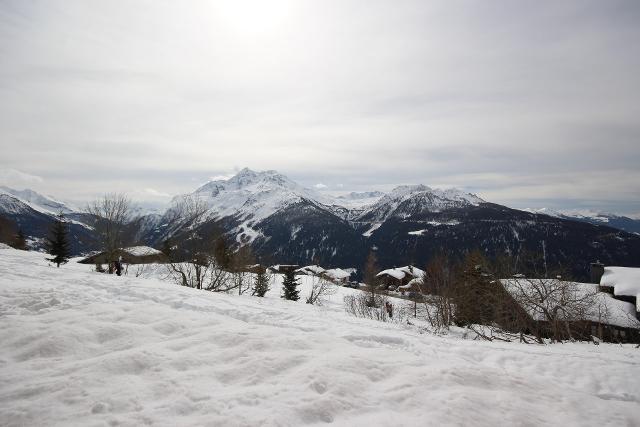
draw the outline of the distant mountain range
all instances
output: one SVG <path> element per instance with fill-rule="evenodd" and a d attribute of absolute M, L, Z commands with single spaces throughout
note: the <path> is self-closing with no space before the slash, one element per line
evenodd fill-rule
<path fill-rule="evenodd" d="M 549 215 L 554 217 L 581 221 L 596 225 L 604 225 L 632 233 L 640 234 L 640 219 L 636 219 L 610 213 L 606 213 L 589 210 L 565 210 L 561 211 L 543 208 L 537 209 L 522 209 L 529 212 Z"/>
<path fill-rule="evenodd" d="M 71 237 L 71 251 L 76 254 L 97 248 L 93 229 L 86 224 L 86 215 L 74 209 L 63 203 L 46 196 L 41 195 L 31 190 L 16 191 L 5 187 L 0 187 L 0 215 L 14 222 L 23 232 L 28 237 L 29 245 L 34 248 L 39 249 L 44 247 L 44 240 L 49 232 L 50 226 L 60 212 L 64 213 L 69 221 L 69 225 Z"/>
<path fill-rule="evenodd" d="M 517 210 L 488 202 L 476 196 L 456 189 L 440 190 L 421 185 L 401 186 L 387 193 L 369 192 L 330 196 L 304 187 L 275 171 L 258 172 L 244 169 L 230 179 L 209 181 L 189 195 L 206 208 L 196 224 L 189 224 L 189 228 L 175 221 L 175 212 L 170 208 L 166 212 L 140 215 L 135 221 L 138 242 L 159 247 L 165 239 L 179 240 L 195 230 L 204 236 L 211 236 L 214 230 L 221 230 L 235 246 L 250 245 L 258 258 L 265 263 L 315 263 L 327 266 L 360 268 L 370 251 L 376 251 L 381 268 L 411 264 L 422 266 L 436 254 L 443 253 L 459 256 L 473 249 L 480 249 L 489 256 L 508 255 L 517 256 L 525 251 L 541 253 L 549 266 L 566 265 L 579 280 L 587 278 L 589 262 L 599 260 L 609 265 L 640 266 L 640 237 L 637 233 L 637 220 L 615 216 L 575 217 L 554 212 Z M 85 215 L 62 203 L 28 190 L 20 192 L 2 187 L 0 194 L 0 214 L 14 220 L 32 237 L 35 245 L 44 235 L 56 212 L 63 211 L 72 221 L 76 253 L 95 247 L 95 240 Z"/>

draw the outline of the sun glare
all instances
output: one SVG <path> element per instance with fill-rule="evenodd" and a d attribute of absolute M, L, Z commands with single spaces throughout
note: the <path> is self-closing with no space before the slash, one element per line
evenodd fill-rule
<path fill-rule="evenodd" d="M 228 1 L 216 1 L 214 4 L 214 10 L 220 22 L 231 31 L 251 36 L 268 34 L 276 31 L 282 25 L 289 15 L 293 6 L 293 2 L 286 0 L 232 0 Z"/>

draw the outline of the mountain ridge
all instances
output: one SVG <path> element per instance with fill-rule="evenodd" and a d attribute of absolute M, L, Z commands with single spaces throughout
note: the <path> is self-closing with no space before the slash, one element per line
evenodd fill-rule
<path fill-rule="evenodd" d="M 174 197 L 174 202 L 178 203 L 185 198 L 192 198 L 204 206 L 204 212 L 195 223 L 174 222 L 172 206 L 162 214 L 143 215 L 135 219 L 137 230 L 136 241 L 159 248 L 167 238 L 187 246 L 195 232 L 204 238 L 222 233 L 234 248 L 249 244 L 260 262 L 309 264 L 313 263 L 346 268 L 358 268 L 363 265 L 368 253 L 376 251 L 381 267 L 411 264 L 422 266 L 435 255 L 445 253 L 460 256 L 473 249 L 480 249 L 490 257 L 505 255 L 517 256 L 523 251 L 544 252 L 545 262 L 551 265 L 566 265 L 579 277 L 585 278 L 589 263 L 598 259 L 610 265 L 640 266 L 640 236 L 613 228 L 608 224 L 593 224 L 583 221 L 514 209 L 488 202 L 476 195 L 455 189 L 433 189 L 424 185 L 402 185 L 385 194 L 363 194 L 363 200 L 372 195 L 373 203 L 355 207 L 335 204 L 337 199 L 302 186 L 274 170 L 258 172 L 245 168 L 229 179 L 209 181 L 189 193 Z M 39 227 L 54 218 L 50 215 L 45 218 L 38 216 Z M 28 205 L 14 197 L 13 201 L 23 207 Z"/>

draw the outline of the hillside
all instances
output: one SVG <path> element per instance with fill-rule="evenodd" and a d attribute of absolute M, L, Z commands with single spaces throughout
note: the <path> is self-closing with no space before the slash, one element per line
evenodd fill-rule
<path fill-rule="evenodd" d="M 399 425 L 557 425 L 606 426 L 637 425 L 640 384 L 636 381 L 640 355 L 632 346 L 583 344 L 531 345 L 463 340 L 455 331 L 448 336 L 436 336 L 409 325 L 388 324 L 353 318 L 343 312 L 340 301 L 345 292 L 359 292 L 341 288 L 328 305 L 321 307 L 279 300 L 277 286 L 265 299 L 213 293 L 181 287 L 156 279 L 111 276 L 90 272 L 88 266 L 70 263 L 58 269 L 47 265 L 41 254 L 0 248 L 0 341 L 0 424 L 8 426 L 29 425 L 266 425 L 293 426 L 329 423 L 346 426 Z"/>

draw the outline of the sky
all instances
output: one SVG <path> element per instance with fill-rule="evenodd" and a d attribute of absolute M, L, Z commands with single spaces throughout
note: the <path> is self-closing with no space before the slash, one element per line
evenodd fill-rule
<path fill-rule="evenodd" d="M 107 192 L 125 192 L 138 201 L 165 201 L 175 194 L 189 192 L 213 177 L 230 176 L 245 166 L 255 170 L 275 169 L 306 186 L 332 191 L 389 190 L 399 184 L 420 183 L 439 188 L 455 187 L 478 194 L 486 200 L 515 207 L 588 208 L 640 216 L 640 1 L 409 1 L 348 0 L 120 1 L 48 1 L 0 0 L 0 183 L 18 189 L 27 187 L 68 200 L 86 200 Z"/>

